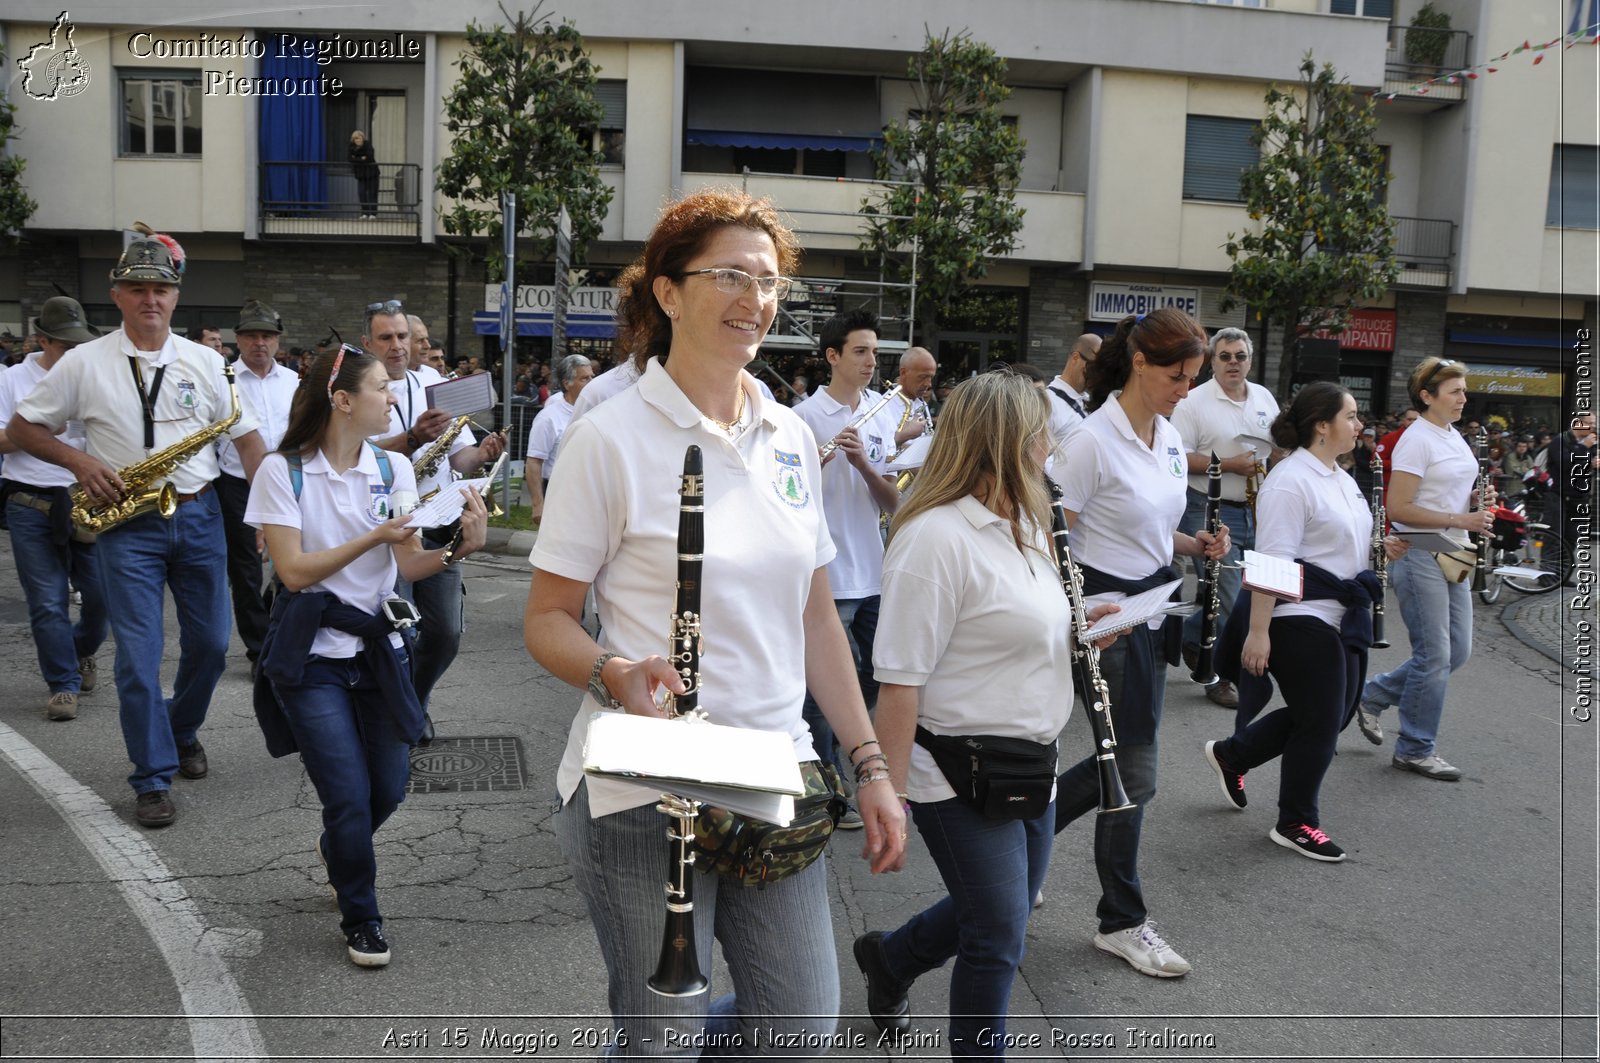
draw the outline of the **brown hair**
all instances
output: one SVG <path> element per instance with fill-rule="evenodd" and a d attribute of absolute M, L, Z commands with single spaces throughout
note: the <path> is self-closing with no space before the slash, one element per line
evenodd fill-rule
<path fill-rule="evenodd" d="M 647 240 L 642 254 L 618 276 L 617 355 L 630 358 L 642 372 L 651 356 L 665 360 L 671 344 L 671 321 L 659 305 L 652 288 L 656 277 L 664 276 L 677 280 L 690 260 L 700 252 L 715 231 L 728 226 L 738 226 L 766 233 L 774 241 L 780 275 L 791 276 L 799 266 L 800 248 L 792 232 L 782 223 L 770 201 L 756 198 L 736 189 L 704 189 L 668 205 Z"/>
<path fill-rule="evenodd" d="M 1464 362 L 1436 357 L 1423 359 L 1413 371 L 1408 382 L 1408 391 L 1413 407 L 1420 413 L 1425 413 L 1428 407 L 1421 397 L 1424 390 L 1437 399 L 1441 383 L 1456 378 L 1466 379 L 1467 368 Z"/>
<path fill-rule="evenodd" d="M 362 378 L 373 365 L 381 364 L 378 358 L 358 348 L 343 345 L 331 351 L 317 355 L 308 367 L 303 369 L 299 385 L 292 399 L 288 425 L 276 451 L 287 454 L 297 453 L 320 444 L 332 418 L 329 381 L 335 362 L 339 360 L 339 372 L 332 382 L 331 391 L 352 391 L 359 387 Z M 345 352 L 341 361 L 338 356 L 341 349 Z"/>
<path fill-rule="evenodd" d="M 1086 385 L 1090 395 L 1090 410 L 1102 405 L 1111 392 L 1124 386 L 1132 370 L 1132 357 L 1135 352 L 1141 352 L 1150 364 L 1165 368 L 1207 354 L 1207 335 L 1197 321 L 1185 312 L 1171 308 L 1163 308 L 1144 315 L 1129 315 L 1119 322 L 1113 334 L 1105 340 L 1099 352 L 1087 366 Z"/>

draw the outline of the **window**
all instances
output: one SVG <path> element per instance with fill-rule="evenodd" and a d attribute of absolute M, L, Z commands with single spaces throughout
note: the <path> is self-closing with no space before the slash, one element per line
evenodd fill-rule
<path fill-rule="evenodd" d="M 198 73 L 147 76 L 123 75 L 120 79 L 122 106 L 120 153 L 124 156 L 198 156 L 202 149 L 201 120 L 201 83 Z"/>
<path fill-rule="evenodd" d="M 1546 226 L 1579 229 L 1600 229 L 1600 148 L 1593 146 L 1559 144 L 1554 146 L 1546 222 Z"/>
<path fill-rule="evenodd" d="M 1394 0 L 1330 0 L 1330 14 L 1357 15 L 1393 20 Z"/>
<path fill-rule="evenodd" d="M 1240 187 L 1240 173 L 1256 166 L 1259 160 L 1259 151 L 1250 138 L 1257 124 L 1254 120 L 1192 115 L 1187 117 L 1182 195 L 1184 199 L 1198 199 L 1231 202 L 1244 202 Z"/>
<path fill-rule="evenodd" d="M 594 137 L 594 150 L 602 154 L 602 163 L 623 166 L 625 151 L 626 101 L 626 81 L 601 79 L 596 81 L 593 92 L 594 98 L 604 107 L 604 115 Z"/>

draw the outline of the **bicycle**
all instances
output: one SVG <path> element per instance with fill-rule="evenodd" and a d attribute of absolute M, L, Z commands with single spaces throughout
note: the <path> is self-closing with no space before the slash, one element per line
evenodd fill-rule
<path fill-rule="evenodd" d="M 1570 546 L 1558 530 L 1543 522 L 1529 521 L 1527 514 L 1530 505 L 1541 500 L 1539 470 L 1532 470 L 1524 478 L 1525 488 L 1495 508 L 1493 535 L 1484 586 L 1478 594 L 1487 605 L 1498 600 L 1503 585 L 1524 594 L 1540 594 L 1555 590 L 1564 584 L 1573 567 L 1573 554 Z"/>

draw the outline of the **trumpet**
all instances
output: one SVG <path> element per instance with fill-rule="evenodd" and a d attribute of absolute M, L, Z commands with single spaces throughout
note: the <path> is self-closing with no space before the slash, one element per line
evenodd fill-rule
<path fill-rule="evenodd" d="M 860 412 L 831 439 L 819 448 L 819 458 L 824 461 L 839 446 L 839 436 L 850 429 L 858 428 L 877 414 L 887 403 L 901 394 L 902 388 L 898 384 L 882 395 L 876 403 Z"/>
<path fill-rule="evenodd" d="M 698 445 L 686 449 L 681 483 L 678 540 L 678 573 L 675 611 L 672 617 L 669 658 L 685 685 L 684 694 L 667 694 L 667 716 L 691 722 L 705 717 L 698 707 L 700 639 L 700 592 L 704 545 L 703 455 Z M 693 921 L 694 824 L 701 808 L 699 800 L 664 793 L 656 808 L 670 818 L 668 880 L 665 886 L 667 915 L 657 969 L 647 980 L 647 988 L 664 997 L 687 997 L 705 992 L 709 984 L 699 965 Z"/>
<path fill-rule="evenodd" d="M 1072 623 L 1075 636 L 1073 652 L 1075 677 L 1089 711 L 1089 718 L 1095 744 L 1100 793 L 1098 815 L 1126 811 L 1136 807 L 1128 798 L 1118 770 L 1115 753 L 1117 743 L 1110 714 L 1111 702 L 1108 685 L 1098 667 L 1099 650 L 1082 634 L 1089 629 L 1084 599 L 1082 575 L 1071 556 L 1061 489 L 1054 482 L 1046 479 L 1052 498 L 1052 536 L 1062 584 L 1072 609 Z"/>
<path fill-rule="evenodd" d="M 1380 591 L 1372 606 L 1373 648 L 1387 648 L 1390 644 L 1385 635 L 1385 599 L 1388 585 L 1387 566 L 1387 557 L 1384 545 L 1386 514 L 1381 457 L 1375 447 L 1369 464 L 1373 486 L 1372 514 L 1371 567 L 1378 580 Z"/>
<path fill-rule="evenodd" d="M 1251 472 L 1247 474 L 1245 488 L 1245 505 L 1249 510 L 1253 520 L 1256 514 L 1256 500 L 1262 480 L 1267 471 L 1266 464 L 1255 457 Z M 1254 459 L 1255 451 L 1253 447 L 1249 450 Z"/>

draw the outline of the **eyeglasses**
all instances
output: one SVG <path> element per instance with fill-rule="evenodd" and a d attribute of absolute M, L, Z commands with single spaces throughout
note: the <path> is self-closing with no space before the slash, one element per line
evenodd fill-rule
<path fill-rule="evenodd" d="M 366 307 L 366 312 L 369 316 L 377 313 L 388 314 L 395 314 L 403 312 L 403 306 L 400 301 L 391 299 L 386 301 L 370 303 Z"/>
<path fill-rule="evenodd" d="M 771 296 L 782 299 L 788 296 L 792 282 L 790 278 L 779 276 L 755 276 L 735 268 L 721 267 L 686 271 L 680 274 L 680 278 L 704 275 L 710 275 L 718 291 L 728 294 L 743 294 L 753 282 L 757 285 L 762 295 Z"/>
<path fill-rule="evenodd" d="M 329 375 L 327 383 L 327 394 L 330 408 L 333 404 L 334 382 L 338 376 L 344 359 L 347 352 L 359 355 L 365 353 L 360 349 L 347 344 L 341 343 L 336 353 Z"/>
<path fill-rule="evenodd" d="M 1247 352 L 1217 352 L 1215 358 L 1219 361 L 1228 363 L 1237 362 L 1242 363 L 1248 361 L 1250 356 Z"/>

